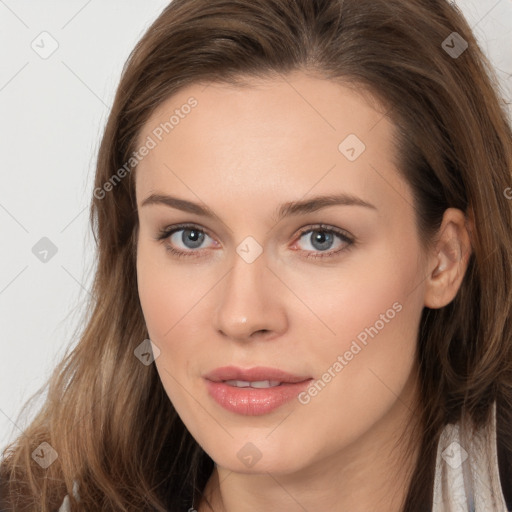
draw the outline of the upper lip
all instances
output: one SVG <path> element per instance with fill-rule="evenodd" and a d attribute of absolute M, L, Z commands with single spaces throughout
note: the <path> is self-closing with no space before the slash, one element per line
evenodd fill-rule
<path fill-rule="evenodd" d="M 298 376 L 279 369 L 267 367 L 254 367 L 245 369 L 233 366 L 226 366 L 217 368 L 210 372 L 204 375 L 204 378 L 214 382 L 218 382 L 230 380 L 238 380 L 251 382 L 264 381 L 278 381 L 282 383 L 296 383 L 311 379 L 309 376 Z"/>

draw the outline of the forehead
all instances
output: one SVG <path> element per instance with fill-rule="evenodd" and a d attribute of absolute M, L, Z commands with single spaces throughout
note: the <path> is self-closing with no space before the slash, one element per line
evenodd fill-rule
<path fill-rule="evenodd" d="M 393 139 L 394 128 L 383 107 L 374 98 L 330 81 L 297 73 L 274 79 L 255 80 L 242 87 L 218 83 L 194 84 L 181 90 L 159 106 L 139 133 L 139 145 L 151 138 L 155 146 L 139 164 L 136 172 L 137 195 L 165 187 L 171 190 L 188 188 L 187 196 L 192 191 L 229 200 L 238 197 L 249 202 L 277 196 L 283 200 L 294 200 L 309 193 L 341 191 L 357 194 L 377 205 L 397 195 L 405 199 L 409 192 L 395 169 Z"/>

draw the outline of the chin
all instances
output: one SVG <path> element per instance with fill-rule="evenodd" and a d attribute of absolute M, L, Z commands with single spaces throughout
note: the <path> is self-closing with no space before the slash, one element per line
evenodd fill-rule
<path fill-rule="evenodd" d="M 304 452 L 299 452 L 295 446 L 290 446 L 283 450 L 282 440 L 269 443 L 268 440 L 260 443 L 256 440 L 254 442 L 248 441 L 234 442 L 227 446 L 225 444 L 222 451 L 218 453 L 214 450 L 208 452 L 217 465 L 228 470 L 238 473 L 249 474 L 263 474 L 267 473 L 278 474 L 289 474 L 299 471 L 305 467 L 309 458 Z M 228 456 L 227 452 L 233 453 Z"/>

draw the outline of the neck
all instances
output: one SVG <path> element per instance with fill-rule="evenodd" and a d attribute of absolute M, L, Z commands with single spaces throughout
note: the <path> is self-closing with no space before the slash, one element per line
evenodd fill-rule
<path fill-rule="evenodd" d="M 320 510 L 361 512 L 371 510 L 383 512 L 395 512 L 402 509 L 419 455 L 421 429 L 417 419 L 422 416 L 413 409 L 417 403 L 417 385 L 416 381 L 405 387 L 406 391 L 399 397 L 390 411 L 371 429 L 353 443 L 337 451 L 318 458 L 315 463 L 291 473 L 237 473 L 216 465 L 206 485 L 204 495 L 210 504 L 203 498 L 197 512 L 255 512 L 263 510 L 284 510 L 291 511 Z"/>

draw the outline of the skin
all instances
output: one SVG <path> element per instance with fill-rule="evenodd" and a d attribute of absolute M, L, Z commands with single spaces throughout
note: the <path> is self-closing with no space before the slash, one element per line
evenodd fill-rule
<path fill-rule="evenodd" d="M 205 489 L 214 511 L 241 512 L 268 510 L 397 511 L 402 504 L 417 456 L 418 440 L 412 437 L 418 373 L 415 354 L 422 307 L 440 308 L 454 299 L 466 269 L 470 247 L 467 223 L 461 210 L 447 209 L 434 250 L 422 251 L 415 223 L 412 192 L 393 165 L 392 124 L 378 104 L 339 84 L 297 72 L 279 78 L 250 81 L 250 87 L 195 84 L 180 91 L 159 106 L 140 133 L 140 143 L 192 95 L 199 103 L 140 163 L 135 176 L 139 223 L 137 262 L 139 295 L 150 338 L 162 352 L 154 361 L 166 392 L 189 431 L 217 464 Z M 224 410 L 208 394 L 202 375 L 220 366 L 269 366 L 319 379 L 365 328 L 372 326 L 397 302 L 401 309 L 323 389 L 304 406 L 296 399 L 263 416 L 243 416 Z M 374 205 L 375 209 L 352 205 L 338 205 L 276 221 L 273 216 L 280 204 L 338 192 L 350 193 Z M 218 217 L 211 219 L 159 204 L 141 205 L 153 193 L 171 195 L 208 206 Z M 324 249 L 313 241 L 318 223 L 346 231 L 356 241 L 350 248 L 330 257 L 306 259 L 307 253 L 320 255 L 348 247 L 337 235 Z M 156 240 L 159 230 L 180 223 L 192 223 L 208 233 L 199 249 L 179 232 L 163 242 Z M 365 143 L 367 149 L 352 163 L 337 148 L 350 133 Z M 254 238 L 264 252 L 250 265 L 235 250 L 248 235 Z M 245 466 L 236 453 L 250 441 L 262 456 L 252 467 Z M 166 251 L 165 243 L 200 256 L 177 259 Z M 406 458 L 405 443 L 397 440 L 401 434 L 411 439 L 412 453 Z M 204 500 L 195 506 L 201 512 L 211 510 Z"/>

